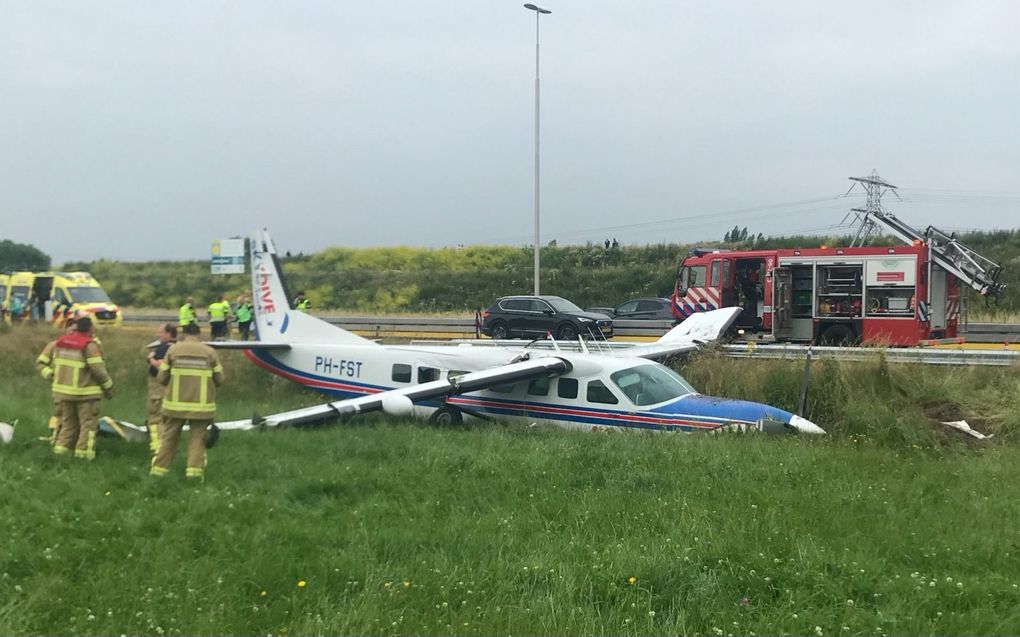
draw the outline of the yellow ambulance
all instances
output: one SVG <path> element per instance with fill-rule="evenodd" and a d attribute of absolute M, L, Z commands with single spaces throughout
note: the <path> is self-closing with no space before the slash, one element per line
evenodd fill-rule
<path fill-rule="evenodd" d="M 113 303 L 96 279 L 89 272 L 14 272 L 1 279 L 2 291 L 0 298 L 3 302 L 6 321 L 45 320 L 60 324 L 65 318 L 76 316 L 89 316 L 97 326 L 121 326 L 124 318 L 119 307 Z M 20 315 L 14 315 L 17 308 L 21 309 Z"/>

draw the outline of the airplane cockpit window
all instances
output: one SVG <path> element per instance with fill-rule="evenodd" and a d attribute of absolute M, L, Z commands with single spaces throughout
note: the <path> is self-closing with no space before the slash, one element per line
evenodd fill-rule
<path fill-rule="evenodd" d="M 392 375 L 391 377 L 394 382 L 409 383 L 411 380 L 411 372 L 412 368 L 411 365 L 403 364 L 394 364 L 392 368 Z"/>
<path fill-rule="evenodd" d="M 601 380 L 593 380 L 588 383 L 587 388 L 587 400 L 592 403 L 613 404 L 618 404 L 618 399 L 606 385 Z"/>
<path fill-rule="evenodd" d="M 681 397 L 695 392 L 692 386 L 676 372 L 663 366 L 646 364 L 615 372 L 610 377 L 631 402 L 638 406 L 652 405 Z"/>

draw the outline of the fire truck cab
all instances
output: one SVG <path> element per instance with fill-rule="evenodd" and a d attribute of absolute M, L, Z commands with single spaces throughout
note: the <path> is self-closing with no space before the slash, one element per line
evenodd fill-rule
<path fill-rule="evenodd" d="M 956 277 L 934 262 L 925 243 L 917 242 L 910 245 L 878 247 L 791 249 L 744 251 L 693 250 L 679 267 L 673 299 L 673 313 L 679 320 L 699 311 L 738 306 L 744 310 L 735 327 L 779 341 L 816 343 L 838 345 L 856 343 L 913 347 L 923 340 L 957 337 L 960 297 Z"/>

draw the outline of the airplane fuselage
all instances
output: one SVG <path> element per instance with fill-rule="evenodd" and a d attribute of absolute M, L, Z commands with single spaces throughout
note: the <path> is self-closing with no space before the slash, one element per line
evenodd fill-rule
<path fill-rule="evenodd" d="M 733 425 L 761 429 L 764 423 L 790 423 L 794 415 L 760 403 L 702 396 L 668 368 L 647 359 L 565 352 L 459 346 L 430 347 L 361 345 L 312 345 L 294 344 L 287 351 L 246 350 L 246 355 L 257 365 L 273 373 L 339 399 L 373 394 L 508 364 L 513 358 L 526 354 L 532 357 L 552 356 L 570 361 L 571 370 L 554 378 L 545 377 L 414 404 L 414 415 L 427 418 L 439 409 L 454 409 L 470 417 L 511 417 L 581 429 L 643 429 L 688 431 L 711 430 Z M 669 384 L 669 389 L 652 392 L 637 392 L 634 383 L 649 373 Z M 674 382 L 664 372 L 680 380 Z"/>

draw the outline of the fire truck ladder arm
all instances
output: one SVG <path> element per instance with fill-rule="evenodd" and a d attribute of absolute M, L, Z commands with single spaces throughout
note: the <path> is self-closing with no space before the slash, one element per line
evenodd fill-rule
<path fill-rule="evenodd" d="M 909 245 L 919 240 L 929 246 L 932 258 L 938 265 L 983 295 L 993 297 L 997 296 L 1005 286 L 998 281 L 1001 270 L 1001 266 L 956 239 L 933 226 L 929 226 L 924 234 L 919 232 L 890 213 L 873 211 L 867 214 L 872 219 Z"/>
<path fill-rule="evenodd" d="M 998 281 L 1002 266 L 934 227 L 929 226 L 926 233 L 927 241 L 931 249 L 932 257 L 939 265 L 982 294 L 993 297 L 998 295 L 1005 286 Z"/>

